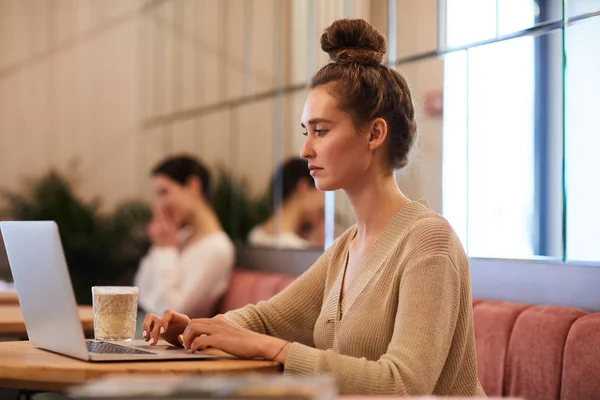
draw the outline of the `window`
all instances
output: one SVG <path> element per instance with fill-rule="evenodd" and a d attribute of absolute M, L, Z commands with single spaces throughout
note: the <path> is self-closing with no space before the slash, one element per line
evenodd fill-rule
<path fill-rule="evenodd" d="M 566 166 L 567 232 L 566 230 L 567 248 L 566 256 L 569 260 L 586 261 L 600 261 L 600 235 L 597 230 L 600 225 L 600 179 L 598 175 L 600 168 L 600 159 L 598 155 L 600 148 L 600 125 L 598 121 L 598 112 L 600 108 L 600 49 L 596 39 L 600 36 L 600 16 L 581 21 L 567 28 L 566 37 L 566 107 L 565 124 L 567 133 L 565 142 Z M 600 1 L 595 2 L 600 10 Z M 587 2 L 580 2 L 582 6 Z M 574 1 L 574 5 L 579 3 Z"/>
<path fill-rule="evenodd" d="M 525 36 L 499 41 L 449 54 L 445 57 L 444 82 L 443 212 L 458 232 L 470 257 L 527 258 L 538 256 L 562 256 L 562 173 L 560 167 L 562 159 L 562 43 L 560 33 L 556 31 L 539 36 Z M 531 2 L 506 1 L 498 8 L 499 16 L 511 14 L 510 20 L 496 18 L 495 2 L 479 2 L 480 13 L 476 18 L 489 23 L 472 22 L 474 13 L 457 12 L 453 7 L 454 1 L 448 1 L 447 42 L 449 46 L 472 43 L 490 36 L 490 24 L 501 33 L 532 26 L 549 18 L 545 8 L 532 10 Z"/>

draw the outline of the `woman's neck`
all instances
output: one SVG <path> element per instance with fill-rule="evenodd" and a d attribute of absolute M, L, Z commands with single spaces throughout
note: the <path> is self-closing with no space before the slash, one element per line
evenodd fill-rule
<path fill-rule="evenodd" d="M 195 207 L 193 215 L 187 226 L 192 230 L 191 240 L 196 240 L 213 233 L 222 232 L 223 229 L 218 218 L 214 212 L 207 203 L 200 199 Z"/>
<path fill-rule="evenodd" d="M 354 213 L 358 229 L 356 238 L 359 243 L 363 243 L 368 247 L 381 233 L 385 228 L 392 217 L 402 207 L 411 201 L 400 191 L 393 174 L 384 176 L 380 176 L 376 178 L 369 177 L 351 188 L 346 189 L 346 193 L 352 206 Z"/>
<path fill-rule="evenodd" d="M 290 232 L 297 234 L 300 229 L 302 222 L 302 216 L 300 210 L 291 203 L 284 203 L 262 226 L 262 228 L 265 232 L 270 234 Z"/>

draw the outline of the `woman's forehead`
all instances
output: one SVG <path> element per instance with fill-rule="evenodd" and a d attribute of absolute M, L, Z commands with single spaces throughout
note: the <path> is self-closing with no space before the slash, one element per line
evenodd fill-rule
<path fill-rule="evenodd" d="M 311 90 L 306 100 L 301 118 L 302 124 L 306 126 L 307 124 L 311 123 L 315 120 L 325 119 L 330 120 L 339 118 L 342 111 L 338 108 L 337 101 L 326 89 L 324 86 L 320 86 Z"/>

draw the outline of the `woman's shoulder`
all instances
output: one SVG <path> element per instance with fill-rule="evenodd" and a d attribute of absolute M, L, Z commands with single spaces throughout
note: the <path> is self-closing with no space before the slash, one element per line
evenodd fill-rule
<path fill-rule="evenodd" d="M 216 231 L 191 242 L 184 250 L 184 252 L 191 253 L 200 252 L 204 254 L 207 252 L 218 253 L 235 253 L 235 246 L 225 231 Z"/>
<path fill-rule="evenodd" d="M 458 236 L 447 219 L 442 216 L 431 209 L 427 208 L 420 213 L 406 230 L 403 241 L 404 246 L 409 250 L 415 250 L 427 254 L 435 254 L 433 253 L 446 254 L 452 256 L 462 256 L 465 252 Z"/>
<path fill-rule="evenodd" d="M 262 227 L 262 225 L 255 225 L 250 231 L 248 235 L 248 240 L 249 244 L 254 245 L 262 245 L 268 242 L 270 238 L 268 234 L 266 233 Z"/>
<path fill-rule="evenodd" d="M 407 232 L 432 233 L 444 233 L 449 234 L 454 233 L 453 229 L 448 220 L 441 215 L 430 209 L 428 209 L 418 216 L 408 228 Z"/>
<path fill-rule="evenodd" d="M 250 245 L 272 247 L 279 247 L 289 249 L 303 249 L 311 247 L 311 243 L 296 234 L 292 232 L 283 232 L 277 235 L 266 232 L 261 225 L 258 225 L 253 228 L 248 235 L 248 241 Z"/>

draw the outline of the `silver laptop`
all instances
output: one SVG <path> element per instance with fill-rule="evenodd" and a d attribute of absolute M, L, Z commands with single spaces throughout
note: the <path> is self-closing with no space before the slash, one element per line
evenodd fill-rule
<path fill-rule="evenodd" d="M 214 359 L 216 356 L 200 352 L 190 354 L 179 348 L 167 345 L 148 346 L 142 339 L 129 342 L 105 342 L 85 339 L 77 308 L 57 225 L 54 221 L 13 221 L 0 223 L 0 231 L 2 235 L 28 335 L 30 342 L 36 347 L 83 360 L 96 361 L 121 361 L 193 359 Z"/>

